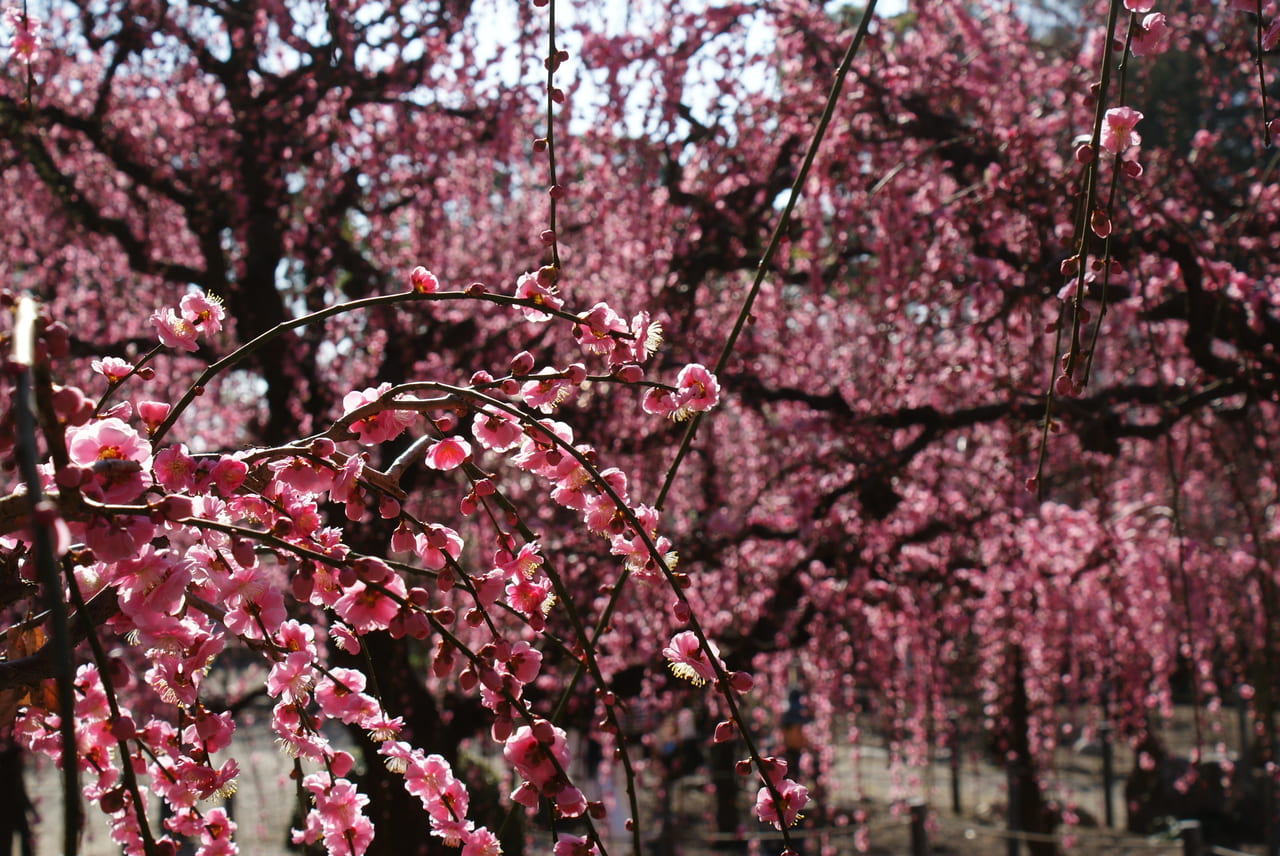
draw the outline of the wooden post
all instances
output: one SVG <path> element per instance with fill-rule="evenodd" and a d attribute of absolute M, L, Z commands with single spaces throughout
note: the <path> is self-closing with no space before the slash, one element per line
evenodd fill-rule
<path fill-rule="evenodd" d="M 1199 821 L 1193 820 L 1184 820 L 1179 823 L 1184 856 L 1203 856 L 1202 846 L 1203 842 L 1201 825 Z"/>
<path fill-rule="evenodd" d="M 950 756 L 949 760 L 950 774 L 951 808 L 953 815 L 959 816 L 962 812 L 960 778 L 960 759 L 961 755 L 960 724 L 958 716 L 951 716 L 950 721 Z"/>
<path fill-rule="evenodd" d="M 1099 736 L 1101 752 L 1103 785 L 1105 827 L 1110 828 L 1115 828 L 1115 819 L 1113 801 L 1113 785 L 1114 781 L 1113 750 L 1111 735 L 1112 728 L 1109 722 L 1103 722 L 1099 728 Z"/>
<path fill-rule="evenodd" d="M 927 856 L 928 850 L 927 831 L 925 825 L 927 814 L 927 804 L 922 800 L 914 800 L 910 805 L 910 828 L 911 850 L 912 856 Z"/>
<path fill-rule="evenodd" d="M 1006 840 L 1006 856 L 1020 856 L 1020 839 L 1017 834 L 1021 832 L 1021 784 L 1018 772 L 1018 762 L 1011 759 L 1006 762 L 1007 789 L 1008 793 L 1007 803 L 1008 807 L 1007 830 L 1010 833 Z"/>

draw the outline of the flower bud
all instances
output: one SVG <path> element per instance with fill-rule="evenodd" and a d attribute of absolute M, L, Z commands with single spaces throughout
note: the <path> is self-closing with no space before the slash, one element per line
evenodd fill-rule
<path fill-rule="evenodd" d="M 430 272 L 423 266 L 417 266 L 413 268 L 410 277 L 411 288 L 415 292 L 421 294 L 429 294 L 437 292 L 440 284 L 436 276 Z"/>
<path fill-rule="evenodd" d="M 526 350 L 521 352 L 512 358 L 509 368 L 509 373 L 516 377 L 520 377 L 528 375 L 534 367 L 535 363 L 534 357 Z"/>
<path fill-rule="evenodd" d="M 625 364 L 615 369 L 614 376 L 623 383 L 633 384 L 642 380 L 644 376 L 644 371 L 639 365 L 633 364 Z"/>

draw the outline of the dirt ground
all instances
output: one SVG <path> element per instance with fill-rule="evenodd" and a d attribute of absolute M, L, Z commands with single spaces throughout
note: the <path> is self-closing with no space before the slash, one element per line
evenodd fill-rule
<path fill-rule="evenodd" d="M 797 839 L 802 856 L 843 856 L 855 853 L 857 843 L 882 856 L 906 856 L 911 853 L 911 830 L 905 798 L 910 796 L 926 804 L 926 834 L 930 853 L 963 856 L 1006 856 L 1010 853 L 1001 817 L 1006 798 L 1004 773 L 972 752 L 962 752 L 958 772 L 960 815 L 952 812 L 952 765 L 944 752 L 927 770 L 891 770 L 887 752 L 872 739 L 853 751 L 839 751 L 830 789 L 825 796 L 827 816 L 837 815 L 846 825 L 813 830 L 802 825 Z M 291 761 L 278 751 L 265 728 L 237 733 L 237 754 L 242 768 L 238 790 L 229 807 L 238 826 L 237 840 L 244 856 L 286 856 L 284 842 L 293 809 L 293 786 L 288 777 Z M 1084 751 L 1060 749 L 1051 795 L 1075 806 L 1083 821 L 1062 841 L 1064 853 L 1092 856 L 1181 856 L 1185 851 L 1174 830 L 1162 836 L 1141 837 L 1101 828 L 1105 804 L 1099 753 L 1083 746 Z M 713 849 L 710 787 L 702 771 L 679 781 L 673 788 L 668 839 L 646 840 L 647 856 L 699 856 L 726 851 Z M 61 809 L 56 771 L 47 766 L 25 773 L 42 820 L 38 856 L 58 856 Z M 780 852 L 782 843 L 748 816 L 753 792 L 743 791 L 742 800 L 747 826 L 743 829 L 740 850 L 754 855 Z M 104 819 L 91 806 L 81 852 L 85 856 L 115 856 L 119 851 L 110 841 Z M 1123 780 L 1134 760 L 1126 748 L 1116 746 L 1112 795 L 1117 825 L 1124 824 Z M 1189 745 L 1190 715 L 1181 713 L 1165 735 L 1171 745 Z M 1213 730 L 1217 748 L 1229 757 L 1238 751 L 1228 726 Z M 609 850 L 616 854 L 629 854 L 629 842 L 617 828 Z M 1263 854 L 1262 846 L 1217 852 Z M 535 841 L 529 852 L 546 852 Z M 848 823 L 856 816 L 863 825 Z"/>

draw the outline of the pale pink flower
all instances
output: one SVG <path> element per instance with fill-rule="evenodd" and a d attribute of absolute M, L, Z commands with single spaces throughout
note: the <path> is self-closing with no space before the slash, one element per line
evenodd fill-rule
<path fill-rule="evenodd" d="M 117 357 L 105 357 L 100 360 L 91 361 L 92 370 L 102 375 L 111 383 L 118 383 L 126 378 L 134 369 L 133 364 Z"/>
<path fill-rule="evenodd" d="M 537 306 L 543 306 L 559 310 L 563 305 L 563 301 L 555 295 L 555 287 L 547 287 L 539 283 L 535 273 L 526 273 L 519 277 L 515 297 L 529 301 Z M 522 307 L 522 311 L 528 321 L 539 323 L 549 321 L 552 316 L 546 313 L 531 307 Z"/>
<path fill-rule="evenodd" d="M 606 303 L 600 302 L 581 315 L 574 328 L 575 336 L 583 349 L 589 353 L 602 356 L 610 354 L 615 348 L 616 339 L 612 333 L 629 333 L 626 322 L 611 308 Z"/>
<path fill-rule="evenodd" d="M 41 44 L 39 20 L 15 7 L 5 9 L 4 17 L 6 25 L 13 30 L 12 48 L 15 54 L 29 62 L 35 59 Z"/>
<path fill-rule="evenodd" d="M 431 468 L 445 471 L 454 469 L 460 466 L 470 458 L 472 451 L 470 444 L 464 439 L 456 437 L 447 437 L 432 444 L 426 453 L 425 462 Z"/>
<path fill-rule="evenodd" d="M 1129 148 L 1140 144 L 1140 136 L 1133 131 L 1135 126 L 1143 117 L 1142 113 L 1128 106 L 1108 109 L 1104 116 L 1104 121 L 1100 143 L 1103 149 L 1117 156 Z"/>
<path fill-rule="evenodd" d="M 515 417 L 503 411 L 477 413 L 473 422 L 473 434 L 480 444 L 486 448 L 496 452 L 508 451 L 518 445 L 523 435 L 522 427 Z"/>
<path fill-rule="evenodd" d="M 704 412 L 710 410 L 718 403 L 720 388 L 715 375 L 703 366 L 695 363 L 685 366 L 677 376 L 676 409 L 671 415 L 678 421 L 686 418 L 695 412 Z"/>
<path fill-rule="evenodd" d="M 1124 6 L 1129 12 L 1141 14 L 1150 12 L 1154 5 L 1154 0 L 1124 0 Z"/>
<path fill-rule="evenodd" d="M 399 611 L 400 607 L 396 600 L 381 590 L 357 581 L 333 604 L 334 611 L 359 634 L 386 628 Z M 404 598 L 407 592 L 402 579 L 398 576 L 392 576 L 380 588 L 400 598 Z"/>
<path fill-rule="evenodd" d="M 155 455 L 153 462 L 153 471 L 157 482 L 168 491 L 174 492 L 192 489 L 195 482 L 196 462 L 189 454 L 186 446 L 181 444 L 167 446 Z"/>
<path fill-rule="evenodd" d="M 182 318 L 206 335 L 220 331 L 225 315 L 223 304 L 220 298 L 202 293 L 189 293 L 180 300 L 180 310 Z"/>
<path fill-rule="evenodd" d="M 802 816 L 800 812 L 808 801 L 808 789 L 790 779 L 782 779 L 774 784 L 782 801 L 782 808 L 780 813 L 771 793 L 767 787 L 763 787 L 758 791 L 755 809 L 756 815 L 762 822 L 771 823 L 777 828 L 794 825 Z"/>
<path fill-rule="evenodd" d="M 391 409 L 390 404 L 388 409 L 382 410 L 355 421 L 351 426 L 352 431 L 356 433 L 359 442 L 365 445 L 373 445 L 392 440 L 413 422 L 414 416 L 413 412 Z M 385 382 L 376 388 L 367 388 L 362 391 L 353 391 L 346 394 L 343 399 L 344 414 L 349 414 L 361 407 L 376 401 L 391 388 L 391 384 Z"/>
<path fill-rule="evenodd" d="M 484 826 L 469 832 L 464 838 L 461 856 L 501 856 L 502 852 L 500 843 L 496 835 Z"/>
<path fill-rule="evenodd" d="M 569 378 L 556 376 L 562 374 L 552 369 L 545 369 L 522 385 L 520 395 L 528 406 L 537 408 L 545 413 L 549 413 L 570 396 L 575 385 Z"/>
<path fill-rule="evenodd" d="M 128 424 L 117 418 L 107 418 L 67 428 L 68 452 L 71 462 L 92 470 L 92 479 L 84 486 L 88 494 L 99 500 L 110 503 L 128 501 L 135 498 L 152 483 L 150 472 L 152 461 L 150 445 Z"/>
<path fill-rule="evenodd" d="M 1150 13 L 1142 20 L 1139 31 L 1134 34 L 1130 43 L 1130 51 L 1136 57 L 1160 53 L 1164 48 L 1164 40 L 1168 31 L 1166 16 L 1162 13 Z M 1263 41 L 1263 50 L 1269 50 L 1274 44 L 1275 37 L 1280 34 L 1280 18 L 1272 25 Z M 1267 42 L 1267 38 L 1272 38 L 1270 47 Z"/>
<path fill-rule="evenodd" d="M 668 659 L 670 669 L 676 677 L 688 680 L 697 687 L 716 679 L 716 671 L 701 646 L 695 634 L 691 631 L 682 631 L 674 636 L 668 646 L 663 649 L 663 655 Z M 712 656 L 719 660 L 719 655 L 714 643 L 709 643 Z"/>
<path fill-rule="evenodd" d="M 198 332 L 196 327 L 192 323 L 181 316 L 172 308 L 161 310 L 156 310 L 151 317 L 151 321 L 155 326 L 157 334 L 162 344 L 167 347 L 193 352 L 199 349 L 196 340 Z"/>

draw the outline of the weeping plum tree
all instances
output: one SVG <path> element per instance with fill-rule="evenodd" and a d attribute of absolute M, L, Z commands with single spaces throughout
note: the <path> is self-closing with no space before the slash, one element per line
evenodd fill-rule
<path fill-rule="evenodd" d="M 130 853 L 167 853 L 188 836 L 208 854 L 234 852 L 234 822 L 209 799 L 234 783 L 237 714 L 254 693 L 270 701 L 272 730 L 297 759 L 301 843 L 337 854 L 461 847 L 472 856 L 500 849 L 454 769 L 459 741 L 480 731 L 499 744 L 510 771 L 508 810 L 587 818 L 585 836 L 559 831 L 559 855 L 606 849 L 594 823 L 606 809 L 567 779 L 569 718 L 615 748 L 628 782 L 645 761 L 624 738 L 629 714 L 689 702 L 689 680 L 758 789 L 757 816 L 786 828 L 835 759 L 871 723 L 894 735 L 897 761 L 920 764 L 955 720 L 987 734 L 1018 774 L 1022 829 L 1049 828 L 1039 778 L 1062 731 L 1063 701 L 1106 710 L 1135 744 L 1171 709 L 1174 679 L 1189 679 L 1198 711 L 1240 686 L 1265 760 L 1270 758 L 1276 699 L 1276 586 L 1277 216 L 1268 103 L 1276 12 L 1270 2 L 1155 9 L 1142 0 L 1092 6 L 1052 32 L 1032 29 L 1003 4 L 932 2 L 895 17 L 806 3 L 293 3 L 119 2 L 10 9 L 0 115 L 9 377 L 5 406 L 0 714 L 10 743 L 60 760 L 70 806 L 82 792 Z M 784 769 L 761 726 L 800 680 L 822 728 L 849 728 L 803 771 Z M 211 698 L 207 674 L 255 661 L 246 698 Z M 366 772 L 324 736 L 327 720 L 350 727 Z M 159 829 L 138 809 L 159 799 L 172 809 Z"/>

